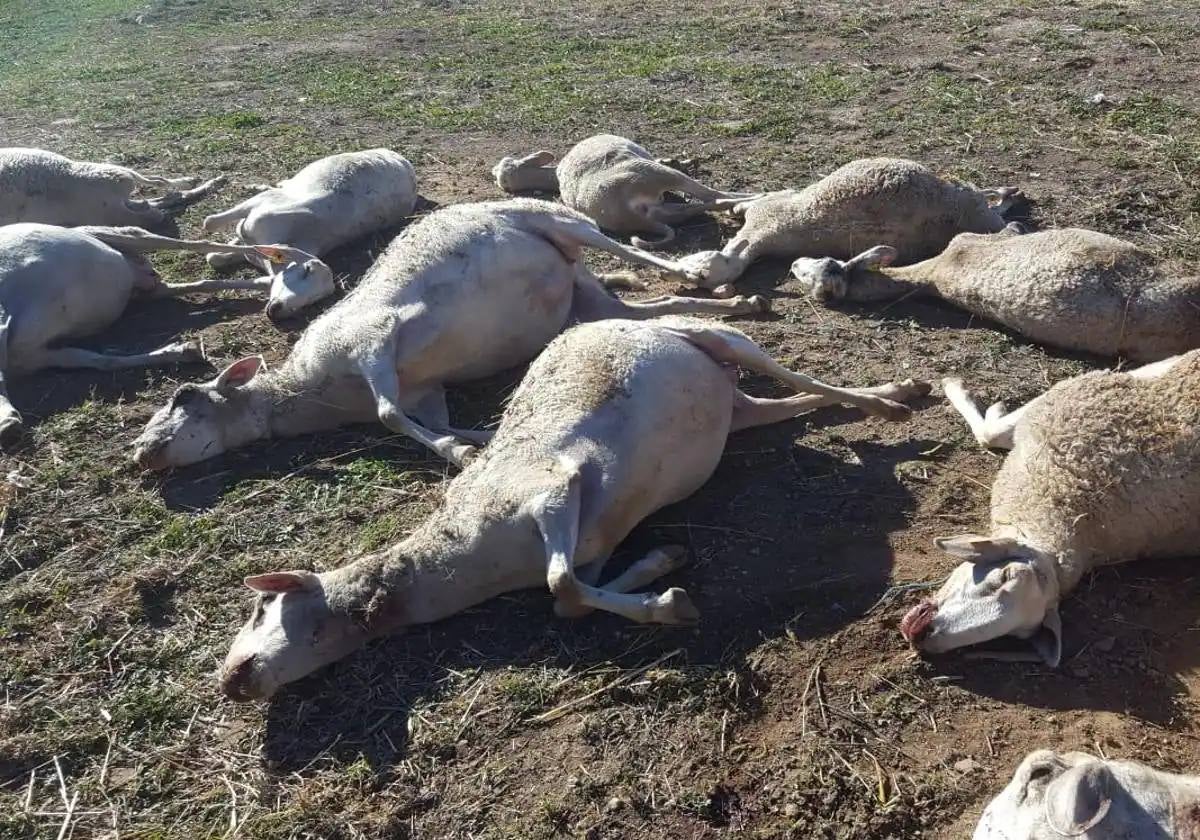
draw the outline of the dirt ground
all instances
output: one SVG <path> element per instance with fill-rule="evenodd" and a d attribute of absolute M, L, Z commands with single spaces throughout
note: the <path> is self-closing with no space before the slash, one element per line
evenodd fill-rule
<path fill-rule="evenodd" d="M 256 445 L 165 476 L 144 476 L 126 462 L 132 438 L 178 383 L 214 375 L 200 365 L 158 372 L 52 372 L 14 382 L 11 397 L 31 426 L 26 441 L 0 458 L 0 837 L 243 838 L 963 838 L 1028 749 L 1049 746 L 1145 760 L 1163 769 L 1199 771 L 1200 582 L 1187 562 L 1141 563 L 1092 575 L 1065 603 L 1063 667 L 913 657 L 896 630 L 901 613 L 952 567 L 932 539 L 986 527 L 989 486 L 1000 457 L 980 450 L 937 390 L 906 425 L 829 411 L 732 436 L 717 473 L 696 496 L 651 516 L 626 542 L 614 566 L 666 541 L 686 544 L 691 562 L 662 584 L 686 587 L 703 615 L 694 629 L 632 626 L 614 617 L 556 620 L 546 591 L 520 592 L 377 644 L 257 705 L 235 705 L 218 695 L 213 674 L 250 605 L 241 577 L 278 568 L 330 568 L 405 535 L 435 504 L 452 470 L 416 445 L 372 426 Z M 323 154 L 387 144 L 416 163 L 425 211 L 452 202 L 499 197 L 488 171 L 502 154 L 569 145 L 598 130 L 632 136 L 658 154 L 697 157 L 702 179 L 732 190 L 805 185 L 856 156 L 904 155 L 981 186 L 1019 185 L 1030 198 L 1029 224 L 1088 226 L 1131 239 L 1188 269 L 1200 254 L 1199 10 L 1189 3 L 877 2 L 646 4 L 615 0 L 561 4 L 305 0 L 14 1 L 0 5 L 0 145 L 34 146 L 171 174 L 229 173 L 229 188 L 179 217 L 178 230 L 195 234 L 202 218 Z M 786 262 L 756 264 L 739 287 L 771 297 L 775 314 L 735 322 L 785 364 L 839 384 L 962 375 L 979 395 L 1017 405 L 1064 377 L 1112 362 L 1048 352 L 949 307 L 909 300 L 889 306 L 819 308 L 786 280 Z M 134 350 L 199 337 L 216 368 L 250 352 L 281 360 L 306 321 L 273 326 L 249 294 L 138 303 L 93 346 Z M 459 424 L 495 422 L 520 370 L 454 390 L 450 407 Z M 327 260 L 351 288 L 395 230 L 338 251 Z M 673 253 L 717 247 L 734 223 L 712 218 L 684 229 Z M 155 258 L 167 280 L 194 279 L 208 270 L 191 256 Z M 744 388 L 776 394 L 774 384 L 748 377 Z M 643 272 L 656 294 L 674 287 Z"/>

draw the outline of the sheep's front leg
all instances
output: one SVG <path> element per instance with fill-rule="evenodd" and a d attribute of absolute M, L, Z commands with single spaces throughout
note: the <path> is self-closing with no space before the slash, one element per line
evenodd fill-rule
<path fill-rule="evenodd" d="M 713 299 L 667 296 L 641 301 L 624 301 L 613 296 L 604 287 L 603 282 L 582 265 L 578 264 L 575 282 L 575 295 L 572 307 L 572 316 L 576 321 L 585 322 L 613 318 L 636 320 L 648 319 L 670 314 L 706 314 L 721 315 L 758 314 L 771 311 L 769 301 L 760 296 Z"/>
<path fill-rule="evenodd" d="M 389 348 L 360 367 L 362 373 L 376 402 L 378 419 L 389 429 L 412 438 L 460 468 L 477 452 L 476 448 L 450 435 L 440 435 L 426 428 L 407 415 L 400 407 L 400 382 L 396 367 L 395 352 Z"/>
<path fill-rule="evenodd" d="M 840 400 L 830 396 L 795 396 L 779 399 L 753 397 L 740 391 L 735 391 L 735 398 L 730 432 L 781 422 L 818 408 L 839 404 Z M 846 389 L 858 395 L 878 397 L 903 403 L 915 397 L 928 395 L 931 386 L 925 382 L 908 379 L 903 381 L 874 387 Z"/>
<path fill-rule="evenodd" d="M 0 444 L 9 445 L 19 437 L 23 428 L 23 420 L 11 403 L 7 391 L 7 378 L 6 373 L 8 362 L 7 346 L 11 317 L 6 313 L 0 313 Z"/>
<path fill-rule="evenodd" d="M 587 608 L 605 610 L 639 623 L 684 624 L 694 622 L 698 617 L 698 613 L 685 592 L 674 587 L 661 595 L 630 595 L 585 584 L 574 573 L 574 555 L 578 541 L 582 490 L 578 468 L 573 465 L 558 465 L 563 479 L 559 485 L 533 499 L 527 509 L 542 536 L 547 559 L 547 584 L 557 603 L 556 608 L 560 613 L 577 614 Z"/>
<path fill-rule="evenodd" d="M 769 376 L 788 385 L 798 392 L 831 398 L 840 403 L 860 408 L 867 413 L 895 421 L 908 419 L 912 412 L 907 406 L 886 398 L 829 385 L 812 377 L 788 369 L 772 358 L 748 337 L 734 330 L 698 327 L 672 327 L 670 331 L 701 349 L 719 363 L 737 365 L 743 368 Z"/>
<path fill-rule="evenodd" d="M 120 355 L 102 353 L 79 348 L 64 347 L 42 350 L 37 367 L 76 368 L 111 370 L 170 366 L 176 364 L 206 361 L 200 347 L 193 342 L 172 343 L 144 354 Z"/>
<path fill-rule="evenodd" d="M 943 390 L 947 399 L 966 421 L 978 443 L 984 447 L 1011 450 L 1013 446 L 1013 438 L 1016 426 L 1029 407 L 1040 397 L 1009 413 L 1002 402 L 998 402 L 989 407 L 986 414 L 981 414 L 973 397 L 965 388 L 960 378 L 950 377 L 943 379 Z"/>

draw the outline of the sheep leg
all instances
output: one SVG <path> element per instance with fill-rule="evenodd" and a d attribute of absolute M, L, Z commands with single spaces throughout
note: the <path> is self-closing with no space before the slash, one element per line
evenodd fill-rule
<path fill-rule="evenodd" d="M 450 425 L 445 389 L 441 386 L 435 386 L 419 397 L 410 401 L 409 414 L 422 425 L 430 429 L 447 432 L 455 437 L 468 441 L 479 446 L 486 445 L 494 435 L 494 430 L 472 430 L 455 428 Z"/>
<path fill-rule="evenodd" d="M 647 212 L 642 213 L 644 225 L 647 229 L 657 235 L 658 239 L 648 240 L 636 235 L 631 236 L 631 243 L 635 248 L 650 250 L 662 247 L 674 240 L 676 234 L 673 228 L 654 218 Z"/>
<path fill-rule="evenodd" d="M 1138 379 L 1149 380 L 1157 379 L 1172 369 L 1182 356 L 1174 356 L 1133 369 L 1126 371 L 1127 374 Z"/>
<path fill-rule="evenodd" d="M 580 263 L 575 283 L 575 298 L 572 309 L 572 317 L 579 322 L 586 322 L 614 318 L 637 320 L 648 319 L 670 314 L 689 314 L 698 313 L 720 315 L 730 315 L 768 312 L 769 302 L 760 296 L 712 299 L 664 296 L 645 301 L 627 302 L 614 297 L 605 290 L 601 281 Z"/>
<path fill-rule="evenodd" d="M 197 177 L 167 178 L 166 177 L 145 175 L 135 170 L 122 166 L 123 173 L 142 186 L 166 186 L 173 189 L 185 189 L 193 187 L 201 180 Z"/>
<path fill-rule="evenodd" d="M 231 290 L 269 290 L 273 279 L 269 277 L 258 277 L 249 279 L 214 279 L 175 284 L 161 283 L 150 292 L 152 297 L 175 297 L 200 292 Z"/>
<path fill-rule="evenodd" d="M 238 222 L 246 218 L 261 202 L 265 194 L 265 191 L 248 198 L 226 211 L 207 216 L 202 223 L 202 229 L 207 233 L 219 232 L 230 229 Z"/>
<path fill-rule="evenodd" d="M 633 263 L 659 269 L 673 279 L 686 281 L 686 273 L 678 263 L 654 255 L 636 247 L 631 247 L 604 235 L 594 223 L 587 219 L 562 216 L 547 218 L 542 215 L 530 215 L 527 219 L 531 231 L 544 237 L 558 248 L 569 261 L 577 262 L 583 247 L 592 247 L 622 258 Z"/>
<path fill-rule="evenodd" d="M 405 435 L 420 443 L 460 468 L 476 453 L 476 448 L 463 442 L 451 435 L 438 434 L 426 428 L 405 413 L 400 407 L 400 382 L 396 367 L 396 353 L 389 346 L 383 353 L 361 364 L 361 372 L 369 387 L 376 402 L 377 415 L 381 423 L 393 432 Z"/>
<path fill-rule="evenodd" d="M 1013 437 L 1016 426 L 1029 407 L 1040 397 L 1011 412 L 1007 412 L 1003 403 L 998 402 L 989 407 L 985 414 L 981 414 L 973 397 L 965 388 L 961 379 L 952 377 L 943 379 L 943 390 L 949 402 L 963 416 L 977 442 L 983 447 L 1010 450 L 1013 446 Z"/>
<path fill-rule="evenodd" d="M 1025 200 L 1025 197 L 1019 188 L 1013 187 L 1002 187 L 998 188 L 981 190 L 980 194 L 988 201 L 990 208 L 1003 217 L 1008 211 Z"/>
<path fill-rule="evenodd" d="M 93 237 L 125 254 L 136 254 L 167 250 L 185 251 L 208 254 L 236 252 L 248 257 L 258 256 L 258 252 L 251 246 L 222 243 L 205 240 L 187 240 L 159 235 L 138 227 L 130 227 L 85 226 L 76 229 Z"/>
<path fill-rule="evenodd" d="M 664 187 L 668 191 L 685 194 L 704 202 L 731 201 L 735 202 L 749 200 L 759 197 L 759 193 L 727 192 L 713 189 L 680 171 L 671 168 L 669 183 Z"/>
<path fill-rule="evenodd" d="M 631 595 L 585 584 L 574 573 L 574 555 L 578 541 L 582 490 L 578 468 L 573 465 L 560 464 L 558 468 L 567 472 L 559 486 L 535 498 L 527 508 L 542 536 L 547 560 L 547 584 L 556 601 L 562 604 L 555 609 L 571 615 L 584 608 L 598 609 L 616 614 L 639 623 L 685 624 L 697 620 L 698 614 L 683 589 L 673 588 L 660 595 Z"/>
<path fill-rule="evenodd" d="M 796 396 L 780 399 L 756 398 L 738 390 L 735 394 L 730 432 L 781 422 L 818 408 L 839 404 L 840 400 L 827 396 Z M 901 382 L 872 387 L 847 389 L 859 395 L 873 396 L 900 402 L 928 394 L 930 390 L 929 384 L 908 379 Z"/>
<path fill-rule="evenodd" d="M 686 548 L 678 545 L 669 545 L 654 549 L 634 563 L 622 574 L 597 588 L 616 593 L 628 593 L 642 588 L 681 567 L 686 557 Z M 572 609 L 564 601 L 556 600 L 554 607 L 556 616 L 563 618 L 578 618 L 593 610 L 582 606 Z M 591 585 L 595 584 L 604 565 L 603 561 L 595 561 L 584 568 L 578 575 L 581 581 Z M 584 577 L 591 572 L 591 580 Z"/>
<path fill-rule="evenodd" d="M 833 398 L 838 402 L 859 408 L 869 414 L 883 417 L 890 420 L 905 420 L 911 416 L 911 409 L 902 404 L 886 398 L 829 385 L 814 378 L 788 369 L 773 359 L 745 335 L 729 330 L 699 327 L 673 327 L 669 331 L 688 341 L 711 356 L 718 363 L 735 365 L 772 377 L 800 392 Z"/>
<path fill-rule="evenodd" d="M 188 342 L 171 344 L 144 354 L 122 355 L 108 354 L 72 347 L 42 349 L 37 367 L 78 368 L 106 370 L 164 367 L 185 363 L 206 361 L 198 345 Z"/>
<path fill-rule="evenodd" d="M 10 401 L 7 390 L 7 379 L 6 372 L 8 365 L 8 336 L 12 317 L 0 309 L 0 445 L 9 445 L 20 436 L 23 425 L 22 418 Z"/>
<path fill-rule="evenodd" d="M 239 266 L 247 262 L 245 255 L 237 251 L 225 251 L 206 254 L 205 259 L 209 266 L 216 270 L 224 270 Z M 239 238 L 235 237 L 227 243 L 232 246 L 240 246 L 244 244 Z"/>
<path fill-rule="evenodd" d="M 172 192 L 158 198 L 147 200 L 143 202 L 148 207 L 162 211 L 171 211 L 181 209 L 197 202 L 204 198 L 224 185 L 227 179 L 222 175 L 202 183 L 194 188 L 178 192 Z"/>

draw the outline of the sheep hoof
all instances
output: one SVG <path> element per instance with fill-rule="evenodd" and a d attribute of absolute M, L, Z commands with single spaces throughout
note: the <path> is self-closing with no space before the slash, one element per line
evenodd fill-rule
<path fill-rule="evenodd" d="M 907 400 L 926 396 L 930 394 L 932 390 L 931 383 L 920 380 L 916 380 L 909 378 L 897 383 L 900 394 L 898 400 Z"/>
<path fill-rule="evenodd" d="M 900 403 L 885 399 L 880 401 L 881 405 L 878 415 L 890 421 L 896 422 L 909 420 L 912 416 L 912 409 L 907 406 Z"/>
<path fill-rule="evenodd" d="M 682 625 L 693 624 L 699 620 L 700 614 L 685 591 L 677 587 L 672 587 L 656 599 L 653 608 L 653 617 L 656 622 L 667 624 Z"/>
<path fill-rule="evenodd" d="M 733 297 L 736 295 L 736 290 L 733 284 L 726 283 L 719 286 L 712 290 L 713 297 L 723 299 Z"/>
<path fill-rule="evenodd" d="M 752 295 L 746 301 L 755 308 L 752 310 L 759 313 L 768 313 L 772 312 L 770 300 L 763 296 L 759 295 Z"/>

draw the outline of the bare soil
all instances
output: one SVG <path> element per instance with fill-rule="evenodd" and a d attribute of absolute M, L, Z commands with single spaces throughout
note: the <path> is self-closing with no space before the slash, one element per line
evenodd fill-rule
<path fill-rule="evenodd" d="M 133 436 L 178 383 L 213 374 L 192 368 L 161 372 L 53 372 L 15 382 L 11 397 L 33 428 L 26 443 L 0 458 L 4 514 L 0 562 L 0 836 L 192 837 L 964 838 L 1021 757 L 1033 747 L 1077 748 L 1178 770 L 1200 770 L 1197 713 L 1200 583 L 1188 562 L 1139 563 L 1096 573 L 1064 604 L 1064 667 L 913 657 L 896 630 L 900 614 L 953 565 L 933 548 L 934 537 L 986 528 L 989 485 L 1001 458 L 980 450 L 936 391 L 906 425 L 833 410 L 733 436 L 716 475 L 697 495 L 650 518 L 632 534 L 614 566 L 667 541 L 688 546 L 690 565 L 662 583 L 686 587 L 704 617 L 695 629 L 641 628 L 604 615 L 570 623 L 553 618 L 547 592 L 517 592 L 440 623 L 382 642 L 254 707 L 220 698 L 212 674 L 248 607 L 240 577 L 274 568 L 328 568 L 403 535 L 433 507 L 451 470 L 416 445 L 371 426 L 258 445 L 161 477 L 139 475 L 125 460 Z M 501 155 L 540 148 L 559 151 L 597 130 L 632 136 L 660 155 L 698 156 L 701 179 L 730 189 L 804 185 L 854 156 L 903 155 L 985 186 L 1018 185 L 1030 196 L 1029 224 L 1094 226 L 1175 258 L 1198 256 L 1197 10 L 1189 4 L 970 2 L 652 5 L 610 0 L 566 5 L 267 3 L 258 11 L 164 0 L 137 9 L 95 2 L 76 14 L 133 52 L 96 57 L 90 77 L 44 57 L 79 22 L 65 11 L 29 13 L 47 44 L 0 81 L 18 104 L 0 116 L 0 140 L 170 171 L 230 172 L 234 186 L 179 218 L 180 231 L 317 154 L 386 144 L 413 157 L 429 208 L 500 195 L 487 173 Z M 785 280 L 787 263 L 763 262 L 738 286 L 771 297 L 775 313 L 736 323 L 785 364 L 838 384 L 963 375 L 980 395 L 1018 405 L 1065 376 L 1111 363 L 1041 349 L 957 310 L 926 302 L 825 310 Z M 198 336 L 217 367 L 251 352 L 279 361 L 305 324 L 270 325 L 253 297 L 140 302 L 93 345 L 133 350 Z M 451 414 L 467 423 L 493 423 L 520 370 L 454 390 Z M 352 287 L 395 230 L 336 252 L 328 260 Z M 710 219 L 683 230 L 676 252 L 719 247 L 732 223 Z M 171 280 L 196 276 L 200 263 L 183 257 L 158 263 Z M 38 99 L 29 86 L 59 74 L 71 85 Z M 414 88 L 383 93 L 368 84 L 387 71 Z M 747 391 L 777 394 L 773 383 L 747 378 Z M 676 290 L 646 274 L 653 294 Z"/>

